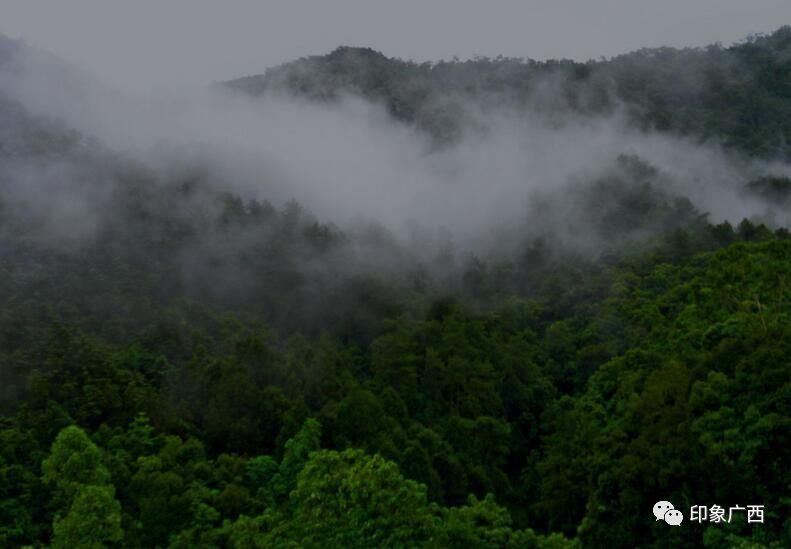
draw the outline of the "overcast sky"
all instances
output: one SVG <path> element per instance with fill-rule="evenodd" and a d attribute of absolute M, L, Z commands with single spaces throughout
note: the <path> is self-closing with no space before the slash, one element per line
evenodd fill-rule
<path fill-rule="evenodd" d="M 209 82 L 263 72 L 265 68 L 305 55 L 326 53 L 340 45 L 369 46 L 389 55 L 417 61 L 498 55 L 540 59 L 566 57 L 581 60 L 624 53 L 641 47 L 706 45 L 718 41 L 728 45 L 752 33 L 770 32 L 791 21 L 791 0 L 478 0 L 312 0 L 129 0 L 0 0 L 0 32 L 53 52 L 117 86 L 134 89 L 160 88 Z"/>

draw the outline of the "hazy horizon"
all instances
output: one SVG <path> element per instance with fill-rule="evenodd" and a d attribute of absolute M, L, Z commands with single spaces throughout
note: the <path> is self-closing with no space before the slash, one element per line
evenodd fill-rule
<path fill-rule="evenodd" d="M 540 60 L 566 58 L 581 61 L 613 56 L 646 47 L 697 47 L 719 42 L 728 45 L 755 33 L 769 33 L 791 21 L 791 3 L 775 0 L 746 3 L 730 0 L 702 0 L 692 3 L 673 0 L 657 4 L 640 1 L 610 0 L 601 3 L 534 1 L 527 2 L 503 1 L 487 3 L 436 1 L 428 4 L 412 1 L 391 4 L 345 0 L 336 3 L 234 1 L 221 3 L 179 0 L 159 4 L 149 0 L 123 5 L 87 0 L 66 3 L 5 0 L 0 33 L 54 53 L 114 86 L 133 91 L 205 84 L 263 72 L 268 68 L 306 55 L 325 54 L 339 46 L 371 47 L 391 57 L 421 61 L 499 55 Z"/>

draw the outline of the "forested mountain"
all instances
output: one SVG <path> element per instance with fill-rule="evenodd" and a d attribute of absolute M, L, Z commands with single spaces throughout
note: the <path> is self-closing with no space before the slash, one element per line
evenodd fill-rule
<path fill-rule="evenodd" d="M 190 136 L 225 119 L 272 123 L 276 138 L 243 126 L 184 145 L 170 125 L 140 130 L 143 108 L 124 118 L 113 94 L 96 93 L 96 111 L 82 103 L 67 113 L 71 94 L 94 89 L 61 65 L 46 81 L 78 83 L 45 102 L 25 95 L 38 77 L 19 42 L 0 42 L 0 547 L 788 547 L 791 543 L 791 215 L 791 28 L 726 47 L 645 50 L 593 63 L 488 59 L 417 64 L 358 48 L 342 48 L 218 86 L 221 104 L 198 103 L 207 126 L 185 126 Z M 650 508 L 665 499 L 687 512 L 691 505 L 765 505 L 765 522 L 749 524 L 743 512 L 727 523 L 685 521 L 679 528 L 655 520 Z M 409 231 L 370 214 L 399 208 L 414 204 Z M 125 132 L 165 136 L 149 150 L 120 144 Z M 337 190 L 355 176 L 386 204 Z M 359 219 L 322 206 L 336 198 L 361 210 Z M 307 179 L 318 179 L 305 193 L 310 206 L 287 197 Z M 499 192 L 508 199 L 483 216 L 485 198 Z M 129 124 L 109 131 L 91 116 Z M 317 165 L 316 170 L 289 172 L 289 162 Z M 216 144 L 238 138 L 238 156 Z M 437 192 L 440 208 L 419 210 Z M 321 147 L 300 146 L 314 133 Z M 333 142 L 353 141 L 352 155 Z M 426 225 L 449 211 L 439 228 Z M 383 143 L 395 149 L 377 157 Z"/>
<path fill-rule="evenodd" d="M 720 45 L 679 50 L 671 48 L 646 49 L 604 60 L 584 63 L 565 60 L 540 62 L 529 59 L 481 58 L 465 61 L 418 63 L 392 59 L 370 49 L 341 47 L 329 54 L 302 59 L 271 69 L 264 74 L 231 81 L 227 85 L 254 95 L 280 90 L 327 102 L 346 92 L 383 102 L 393 117 L 423 128 L 439 140 L 455 139 L 468 119 L 475 119 L 477 112 L 471 106 L 484 109 L 500 108 L 505 104 L 533 106 L 550 115 L 601 114 L 624 108 L 632 121 L 642 127 L 691 135 L 701 139 L 715 139 L 748 154 L 789 159 L 791 136 L 791 66 L 791 27 L 784 27 L 769 36 L 754 36 L 728 48 Z"/>

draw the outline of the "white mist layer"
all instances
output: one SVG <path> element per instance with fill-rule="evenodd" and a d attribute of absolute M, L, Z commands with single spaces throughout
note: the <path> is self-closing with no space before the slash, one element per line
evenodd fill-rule
<path fill-rule="evenodd" d="M 619 155 L 635 155 L 657 167 L 668 190 L 686 196 L 714 222 L 766 215 L 767 204 L 746 197 L 742 189 L 748 180 L 765 173 L 790 174 L 788 165 L 774 165 L 737 159 L 718 146 L 630 128 L 622 115 L 603 118 L 545 117 L 539 109 L 477 113 L 483 130 L 467 130 L 460 142 L 444 149 L 432 150 L 425 135 L 389 118 L 381 106 L 350 97 L 336 103 L 320 104 L 280 96 L 251 99 L 216 88 L 201 90 L 174 90 L 135 96 L 110 90 L 34 52 L 23 55 L 16 74 L 0 79 L 2 87 L 35 114 L 56 118 L 116 150 L 136 158 L 164 175 L 195 163 L 204 167 L 229 191 L 279 204 L 294 198 L 321 218 L 345 227 L 361 220 L 375 221 L 414 245 L 434 235 L 449 235 L 454 242 L 475 248 L 489 244 L 503 226 L 529 227 L 528 206 L 535 193 L 562 192 L 569 183 L 595 179 L 608 170 Z M 773 213 L 777 223 L 788 223 L 788 212 Z M 83 212 L 86 206 L 77 204 L 70 211 Z M 554 220 L 561 230 L 567 220 Z"/>

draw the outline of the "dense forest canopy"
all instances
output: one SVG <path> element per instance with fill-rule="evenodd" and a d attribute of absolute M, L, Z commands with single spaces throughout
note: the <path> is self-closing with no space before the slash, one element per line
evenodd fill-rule
<path fill-rule="evenodd" d="M 645 50 L 589 63 L 498 58 L 428 63 L 394 60 L 372 50 L 345 47 L 213 87 L 209 97 L 134 103 L 45 53 L 0 37 L 0 547 L 788 547 L 791 543 L 791 125 L 791 27 L 725 47 Z M 691 505 L 765 505 L 766 522 L 685 523 L 674 529 L 650 513 L 656 500 L 670 500 L 686 513 Z"/>

